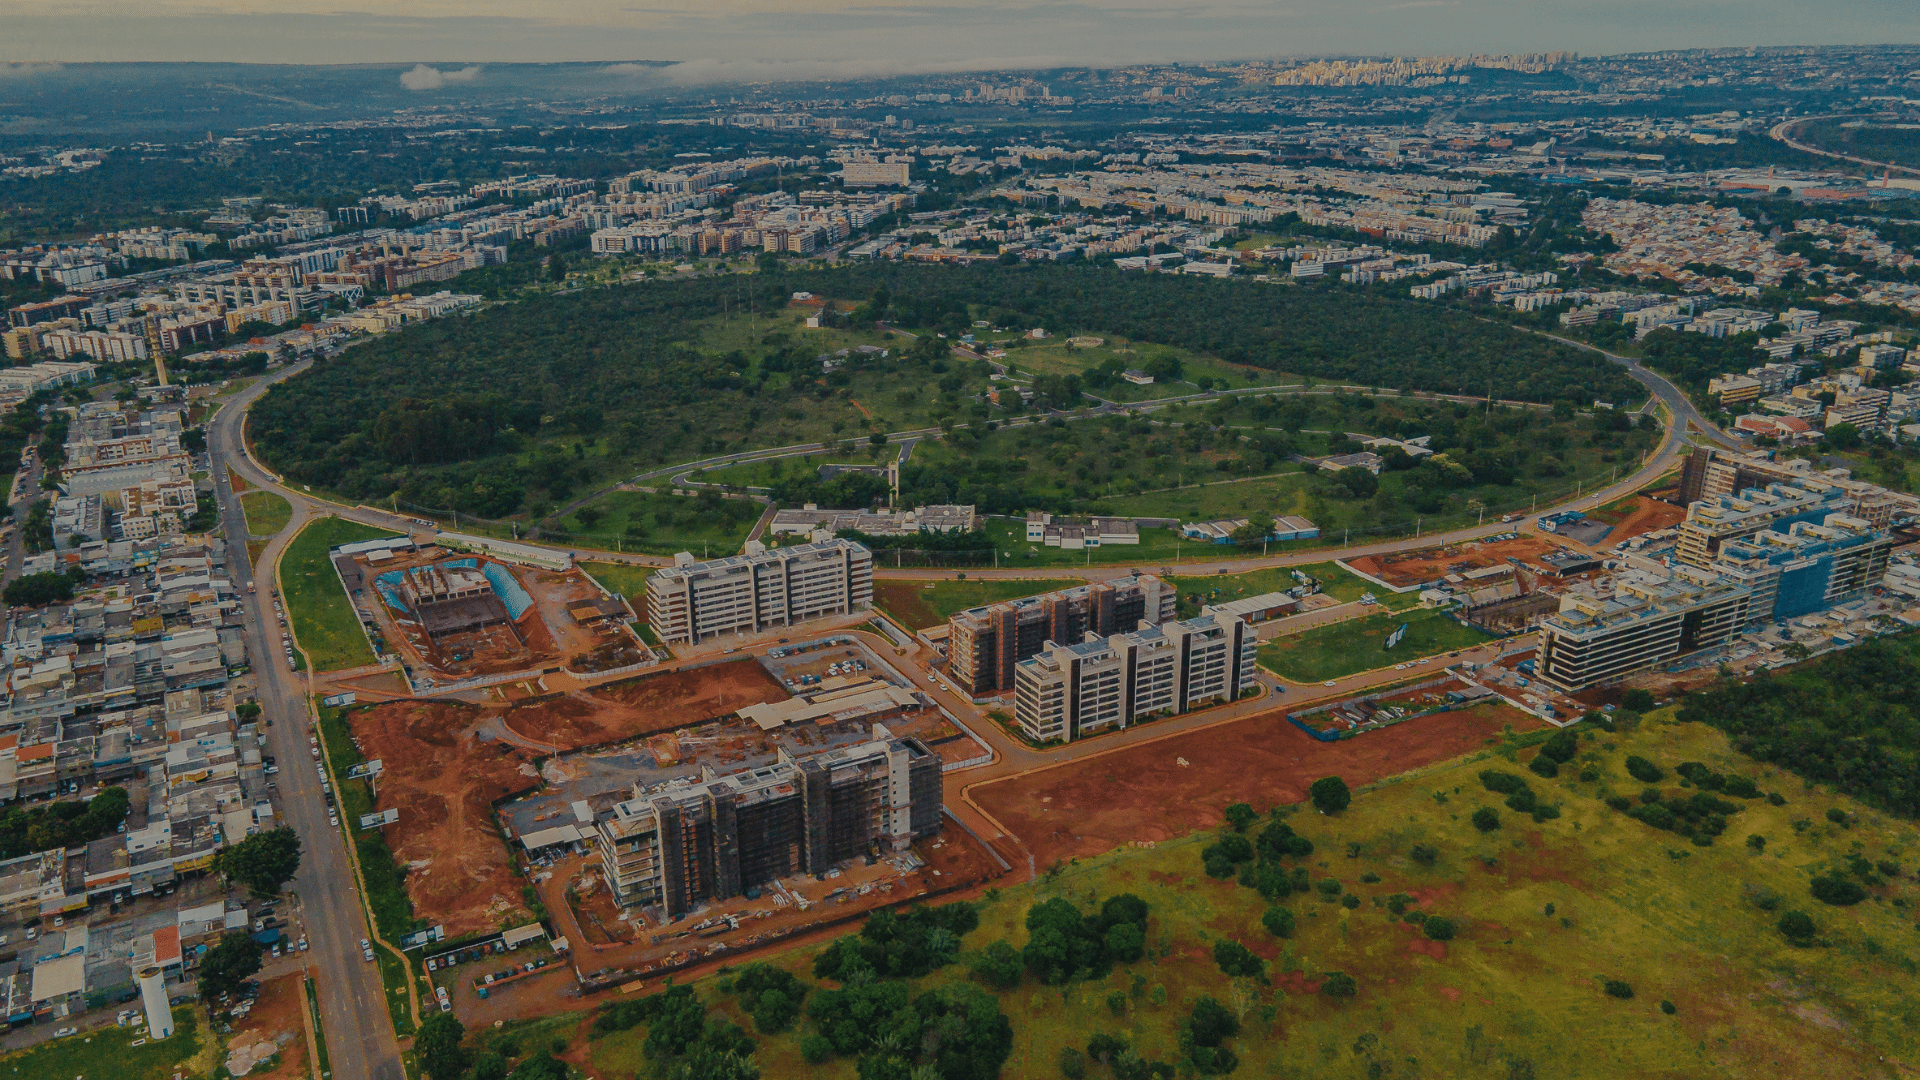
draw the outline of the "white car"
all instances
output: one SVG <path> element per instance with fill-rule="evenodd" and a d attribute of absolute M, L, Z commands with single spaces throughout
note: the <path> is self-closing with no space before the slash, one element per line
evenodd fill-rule
<path fill-rule="evenodd" d="M 1329 680 L 1325 682 L 1324 681 L 1323 686 L 1328 687 L 1332 687 L 1336 684 L 1334 680 Z"/>
<path fill-rule="evenodd" d="M 64 1037 L 73 1035 L 77 1033 L 77 1028 L 68 1026 L 60 1028 L 55 1031 L 55 1037 Z"/>

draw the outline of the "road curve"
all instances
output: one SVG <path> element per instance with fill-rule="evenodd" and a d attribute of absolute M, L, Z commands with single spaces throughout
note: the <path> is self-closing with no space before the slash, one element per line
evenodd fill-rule
<path fill-rule="evenodd" d="M 1826 116 L 1806 117 L 1784 121 L 1773 126 L 1769 131 L 1770 137 L 1790 147 L 1809 153 L 1881 169 L 1913 174 L 1920 177 L 1920 169 L 1864 158 L 1841 154 L 1798 141 L 1789 132 L 1796 126 L 1820 120 L 1837 119 L 1846 113 Z"/>

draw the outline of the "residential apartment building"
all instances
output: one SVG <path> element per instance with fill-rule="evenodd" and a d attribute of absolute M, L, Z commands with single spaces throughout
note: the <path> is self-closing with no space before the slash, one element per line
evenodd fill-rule
<path fill-rule="evenodd" d="M 1013 690 L 1016 664 L 1040 652 L 1049 641 L 1074 641 L 1090 635 L 1105 637 L 1142 624 L 1158 625 L 1174 618 L 1178 593 L 1171 585 L 1152 575 L 1137 575 L 971 609 L 953 614 L 949 619 L 948 672 L 958 686 L 976 698 Z"/>
<path fill-rule="evenodd" d="M 1768 483 L 1765 488 L 1747 488 L 1738 495 L 1721 495 L 1692 503 L 1680 528 L 1675 552 L 1683 563 L 1702 569 L 1711 567 L 1724 544 L 1767 530 L 1783 532 L 1796 522 L 1819 522 L 1834 514 L 1846 514 L 1853 501 L 1846 492 L 1836 486 L 1809 481 L 1807 486 L 1778 482 Z"/>
<path fill-rule="evenodd" d="M 1748 609 L 1751 621 L 1791 619 L 1846 602 L 1883 578 L 1895 538 L 1861 519 L 1833 513 L 1818 524 L 1797 521 L 1784 530 L 1765 530 L 1722 544 L 1713 568 L 1725 579 L 1748 588 L 1753 595 Z"/>
<path fill-rule="evenodd" d="M 1565 594 L 1560 611 L 1543 620 L 1538 672 L 1545 681 L 1570 692 L 1645 669 L 1687 652 L 1725 644 L 1748 620 L 1753 591 L 1712 572 L 1683 565 L 1668 577 L 1635 570 Z"/>
<path fill-rule="evenodd" d="M 726 633 L 755 633 L 826 616 L 850 614 L 870 608 L 872 600 L 872 555 L 868 548 L 851 540 L 835 539 L 771 550 L 754 540 L 747 544 L 745 554 L 703 562 L 684 552 L 676 556 L 676 565 L 655 573 L 647 582 L 648 623 L 663 641 L 693 643 Z"/>
<path fill-rule="evenodd" d="M 1015 669 L 1015 717 L 1025 734 L 1036 742 L 1065 742 L 1104 730 L 1125 728 L 1139 721 L 1231 701 L 1253 682 L 1257 637 L 1245 621 L 1229 616 L 1208 615 L 1155 627 L 1142 621 L 1135 631 L 1103 637 L 1089 633 L 1081 643 L 1063 645 L 1048 640 L 1038 653 L 1020 662 Z"/>
<path fill-rule="evenodd" d="M 742 895 L 747 888 L 796 873 L 824 873 L 834 865 L 881 848 L 896 851 L 941 830 L 941 763 L 937 755 L 916 738 L 894 738 L 883 725 L 875 724 L 871 742 L 798 757 L 781 748 L 775 763 L 722 776 L 707 764 L 698 783 L 672 781 L 647 790 L 636 785 L 631 798 L 596 816 L 594 832 L 615 900 L 624 907 L 658 907 L 674 920 L 703 902 Z"/>

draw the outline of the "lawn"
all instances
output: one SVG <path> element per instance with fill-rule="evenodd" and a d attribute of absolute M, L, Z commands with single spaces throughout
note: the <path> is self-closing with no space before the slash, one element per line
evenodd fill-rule
<path fill-rule="evenodd" d="M 1054 1077 L 1062 1048 L 1084 1048 L 1093 1033 L 1122 1034 L 1143 1057 L 1178 1060 L 1178 1029 L 1201 994 L 1227 1004 L 1242 1025 L 1229 1044 L 1244 1078 L 1477 1077 L 1892 1077 L 1920 1051 L 1911 905 L 1919 896 L 1909 876 L 1875 888 L 1872 902 L 1833 908 L 1809 897 L 1809 880 L 1857 850 L 1867 858 L 1911 861 L 1920 830 L 1741 757 L 1717 731 L 1650 718 L 1631 731 L 1580 734 L 1575 761 L 1548 780 L 1526 770 L 1544 733 L 1500 739 L 1484 751 L 1360 789 L 1346 811 L 1327 817 L 1296 806 L 1287 820 L 1315 849 L 1282 865 L 1305 867 L 1316 888 L 1280 899 L 1296 916 L 1291 937 L 1275 938 L 1260 923 L 1268 904 L 1254 889 L 1205 876 L 1200 854 L 1213 832 L 1088 858 L 988 896 L 979 927 L 961 940 L 962 959 L 1000 940 L 1024 947 L 1026 910 L 1037 901 L 1063 897 L 1085 911 L 1122 892 L 1149 904 L 1147 957 L 1091 980 L 1046 987 L 1031 976 L 996 997 L 1013 1030 L 1003 1077 Z M 1704 848 L 1608 808 L 1605 796 L 1636 796 L 1645 785 L 1625 773 L 1628 755 L 1645 756 L 1666 771 L 1665 795 L 1684 796 L 1673 766 L 1694 760 L 1784 794 L 1783 806 L 1742 798 L 1719 839 Z M 762 1076 L 856 1077 L 852 1058 L 802 1065 L 796 1049 L 813 1027 L 805 1019 L 787 1036 L 758 1038 Z M 645 1070 L 643 1026 L 592 1040 L 591 1060 L 606 1075 Z M 1560 816 L 1537 823 L 1507 808 L 1477 777 L 1488 768 L 1519 777 Z M 1229 979 L 1211 957 L 1219 942 L 1241 943 L 1265 961 L 1262 979 Z M 712 976 L 692 983 L 715 1018 L 753 1025 Z M 1786 911 L 1807 912 L 1819 930 L 1815 945 L 1795 948 L 1773 927 Z M 808 983 L 817 945 L 769 958 Z M 1409 917 L 1445 916 L 1459 927 L 1452 940 L 1430 941 Z M 1319 992 L 1329 972 L 1352 976 L 1356 993 L 1342 1000 Z M 916 982 L 915 989 L 967 981 L 963 961 Z M 1501 826 L 1484 833 L 1469 822 L 1477 809 L 1493 808 Z M 1829 824 L 1826 811 L 1840 810 L 1851 825 Z M 1631 997 L 1609 995 L 1610 979 Z"/>
<path fill-rule="evenodd" d="M 261 490 L 245 492 L 240 496 L 250 535 L 256 536 L 273 536 L 282 531 L 291 520 L 291 507 L 283 497 L 273 492 Z"/>
<path fill-rule="evenodd" d="M 944 624 L 952 613 L 974 607 L 1076 586 L 1086 582 L 1076 579 L 978 579 L 974 580 L 900 581 L 875 581 L 875 604 L 905 626 L 915 631 Z"/>
<path fill-rule="evenodd" d="M 211 1075 L 200 1070 L 212 1062 L 192 1062 L 202 1051 L 197 1009 L 188 1006 L 174 1008 L 175 1034 L 164 1040 L 145 1039 L 145 1028 L 115 1027 L 45 1042 L 31 1049 L 0 1057 L 0 1075 L 45 1078 L 83 1077 L 87 1080 L 166 1080 L 180 1072 L 190 1076 Z M 142 1046 L 130 1046 L 135 1039 L 145 1040 Z"/>
<path fill-rule="evenodd" d="M 375 659 L 355 611 L 329 559 L 329 551 L 339 545 L 396 534 L 332 516 L 310 521 L 286 548 L 280 560 L 278 574 L 295 640 L 309 655 L 317 672 L 372 664 Z"/>
<path fill-rule="evenodd" d="M 1073 551 L 1027 541 L 1024 519 L 989 518 L 985 530 L 997 552 L 1000 566 L 1032 566 L 1045 567 L 1129 564 L 1148 570 L 1183 556 L 1188 559 L 1230 555 L 1233 549 L 1183 540 L 1175 530 L 1164 528 L 1140 528 L 1138 545 L 1110 545 Z M 884 552 L 878 552 L 875 558 L 884 560 Z"/>
<path fill-rule="evenodd" d="M 607 588 L 633 600 L 636 610 L 644 614 L 646 590 L 645 582 L 658 568 L 638 566 L 622 563 L 581 561 L 580 567 Z"/>
<path fill-rule="evenodd" d="M 737 554 L 765 507 L 761 503 L 745 500 L 616 490 L 541 531 L 543 538 L 619 551 L 671 555 L 685 550 L 703 559 Z"/>
<path fill-rule="evenodd" d="M 1399 595 L 1376 587 L 1333 562 L 1329 561 L 1292 567 L 1275 568 L 1222 576 L 1177 576 L 1171 579 L 1180 591 L 1179 614 L 1183 619 L 1197 615 L 1202 604 L 1213 604 L 1275 592 L 1284 592 L 1300 584 L 1293 574 L 1296 569 L 1318 580 L 1324 594 L 1343 602 L 1357 601 L 1364 593 L 1373 592 L 1386 610 L 1400 610 L 1417 605 L 1418 599 L 1413 594 Z"/>
<path fill-rule="evenodd" d="M 1261 666 L 1281 677 L 1299 683 L 1317 683 L 1387 666 L 1406 660 L 1466 648 L 1491 639 L 1489 635 L 1456 622 L 1440 611 L 1428 611 L 1409 613 L 1384 612 L 1357 619 L 1316 627 L 1297 634 L 1279 637 L 1261 646 L 1259 656 Z M 1404 622 L 1409 626 L 1405 637 L 1392 651 L 1383 650 L 1384 639 Z"/>
<path fill-rule="evenodd" d="M 1083 374 L 1116 359 L 1128 368 L 1143 368 L 1154 357 L 1171 356 L 1181 362 L 1180 378 L 1140 385 L 1117 379 L 1100 387 L 1087 386 L 1088 392 L 1104 400 L 1125 403 L 1146 402 L 1201 393 L 1197 380 L 1206 379 L 1213 385 L 1238 389 L 1251 386 L 1297 385 L 1300 377 L 1234 364 L 1173 347 L 1129 342 L 1112 335 L 1092 335 L 1102 338 L 1101 346 L 1078 348 L 1069 346 L 1064 338 L 1052 338 L 1045 344 L 1026 343 L 1012 350 L 1000 362 L 1012 365 L 1016 378 L 1028 382 L 1032 376 Z"/>

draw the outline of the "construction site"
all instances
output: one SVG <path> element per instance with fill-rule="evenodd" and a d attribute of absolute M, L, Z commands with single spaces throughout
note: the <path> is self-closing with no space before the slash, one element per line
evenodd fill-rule
<path fill-rule="evenodd" d="M 1564 550 L 1563 546 L 1544 536 L 1504 533 L 1478 540 L 1380 555 L 1369 555 L 1341 561 L 1341 565 L 1396 592 L 1405 593 L 1444 583 L 1472 582 L 1476 572 L 1511 565 L 1511 560 L 1532 561 Z"/>
<path fill-rule="evenodd" d="M 406 541 L 353 545 L 335 551 L 334 565 L 368 632 L 413 668 L 454 680 L 522 671 L 558 662 L 581 672 L 603 671 L 643 662 L 652 656 L 627 627 L 635 616 L 623 601 L 611 597 L 576 567 L 564 571 L 512 564 L 486 555 L 450 552 L 434 544 Z"/>

